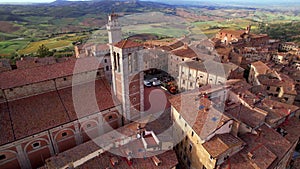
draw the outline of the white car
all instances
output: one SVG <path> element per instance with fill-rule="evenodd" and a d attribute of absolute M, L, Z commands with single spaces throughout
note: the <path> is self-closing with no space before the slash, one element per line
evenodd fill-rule
<path fill-rule="evenodd" d="M 156 80 L 152 82 L 153 87 L 154 86 L 158 86 L 161 85 L 161 81 L 160 80 Z"/>
<path fill-rule="evenodd" d="M 152 83 L 150 81 L 146 80 L 144 80 L 144 85 L 147 87 L 151 87 L 152 85 Z"/>

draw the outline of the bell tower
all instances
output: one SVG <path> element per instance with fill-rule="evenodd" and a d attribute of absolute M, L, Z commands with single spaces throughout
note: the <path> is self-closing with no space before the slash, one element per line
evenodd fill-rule
<path fill-rule="evenodd" d="M 118 15 L 114 13 L 113 13 L 108 16 L 108 21 L 107 26 L 108 34 L 109 44 L 111 44 L 121 41 L 122 36 L 121 27 L 119 24 L 118 19 Z"/>
<path fill-rule="evenodd" d="M 107 27 L 109 38 L 110 52 L 111 56 L 112 72 L 112 85 L 114 94 L 122 104 L 123 112 L 123 120 L 124 124 L 130 123 L 132 121 L 140 118 L 144 110 L 144 84 L 143 86 L 144 75 L 142 70 L 143 68 L 143 57 L 139 55 L 139 51 L 143 49 L 143 45 L 139 43 L 129 40 L 121 40 L 121 28 L 118 24 L 116 14 L 110 14 L 108 23 Z"/>

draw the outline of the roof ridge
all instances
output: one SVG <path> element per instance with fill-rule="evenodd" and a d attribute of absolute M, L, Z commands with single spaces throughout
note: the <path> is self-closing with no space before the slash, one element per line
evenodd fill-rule
<path fill-rule="evenodd" d="M 121 45 L 122 50 L 126 44 L 128 40 L 129 39 L 125 39 L 123 42 L 122 47 Z"/>

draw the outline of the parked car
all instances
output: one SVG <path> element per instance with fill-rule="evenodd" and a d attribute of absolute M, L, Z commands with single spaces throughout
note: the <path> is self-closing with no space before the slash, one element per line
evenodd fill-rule
<path fill-rule="evenodd" d="M 161 81 L 160 80 L 156 80 L 152 82 L 153 87 L 154 86 L 158 86 L 161 85 Z"/>
<path fill-rule="evenodd" d="M 152 85 L 152 83 L 150 81 L 146 80 L 144 80 L 144 85 L 147 87 L 151 87 Z"/>

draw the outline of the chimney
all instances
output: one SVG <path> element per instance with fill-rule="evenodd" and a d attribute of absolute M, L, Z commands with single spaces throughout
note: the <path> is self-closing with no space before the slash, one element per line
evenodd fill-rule
<path fill-rule="evenodd" d="M 246 33 L 245 31 L 246 34 L 250 34 L 251 30 L 251 25 L 248 25 L 246 29 Z"/>
<path fill-rule="evenodd" d="M 188 49 L 188 44 L 184 43 L 184 49 Z"/>

